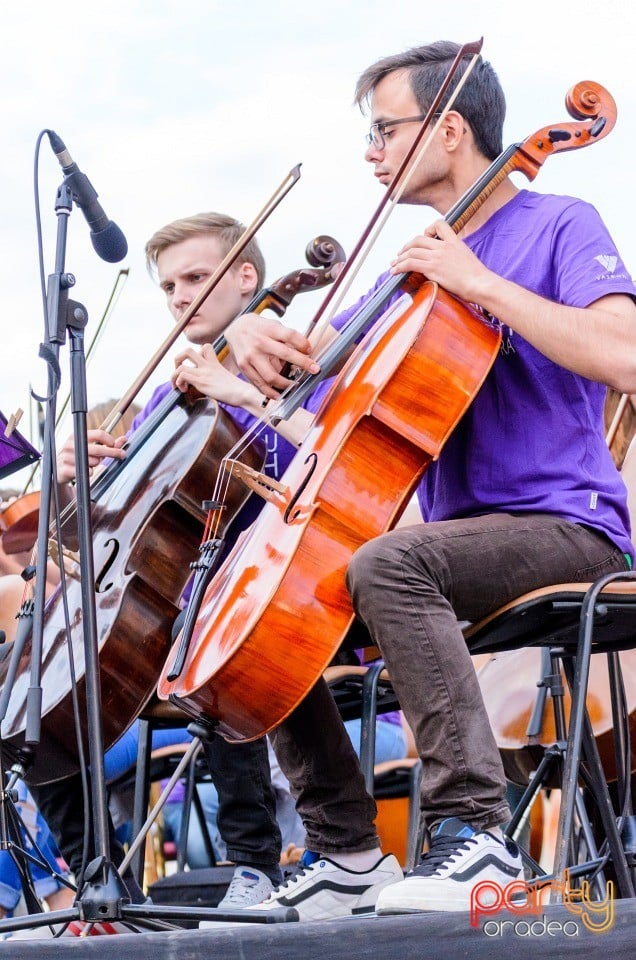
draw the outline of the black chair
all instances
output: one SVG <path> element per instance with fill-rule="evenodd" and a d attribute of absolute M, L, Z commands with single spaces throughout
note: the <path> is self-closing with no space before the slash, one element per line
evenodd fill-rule
<path fill-rule="evenodd" d="M 189 758 L 182 772 L 186 782 L 184 806 L 179 839 L 175 838 L 177 854 L 177 870 L 184 871 L 186 843 L 191 815 L 197 816 L 211 867 L 216 865 L 214 849 L 197 789 L 197 785 L 209 778 L 209 771 L 204 757 L 198 748 L 199 740 L 196 735 L 191 743 L 176 744 L 152 751 L 152 732 L 158 727 L 188 727 L 192 721 L 183 711 L 167 702 L 159 701 L 155 696 L 140 714 L 137 761 L 134 773 L 134 791 L 132 832 L 133 838 L 138 838 L 147 819 L 152 782 L 171 777 L 179 763 L 183 766 L 183 759 L 186 752 Z M 143 882 L 144 867 L 141 847 L 131 859 L 131 868 L 139 883 Z"/>
<path fill-rule="evenodd" d="M 627 711 L 620 652 L 636 648 L 636 571 L 606 575 L 594 583 L 559 584 L 534 591 L 516 599 L 478 623 L 467 625 L 463 631 L 471 654 L 503 652 L 528 647 L 544 648 L 544 692 L 551 692 L 557 733 L 557 741 L 545 752 L 507 831 L 513 833 L 524 811 L 540 789 L 549 768 L 559 767 L 562 793 L 552 878 L 563 881 L 567 869 L 571 880 L 602 877 L 605 870 L 611 871 L 621 897 L 635 897 L 634 879 L 636 831 L 631 802 L 631 774 L 632 768 L 631 721 Z M 616 796 L 612 798 L 586 706 L 591 656 L 601 654 L 607 657 L 615 743 Z M 630 495 L 630 512 L 636 524 L 636 439 L 628 450 L 622 470 Z M 559 689 L 559 663 L 570 687 L 571 709 L 566 732 L 563 691 Z M 596 807 L 603 835 L 598 848 L 586 812 L 591 801 Z M 537 873 L 542 873 L 537 864 L 531 864 Z"/>

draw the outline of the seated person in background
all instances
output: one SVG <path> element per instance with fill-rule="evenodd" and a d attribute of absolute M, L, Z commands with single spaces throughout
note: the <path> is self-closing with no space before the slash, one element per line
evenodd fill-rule
<path fill-rule="evenodd" d="M 68 869 L 58 862 L 58 853 L 47 825 L 35 805 L 23 781 L 18 781 L 15 787 L 18 797 L 15 803 L 16 810 L 21 820 L 21 836 L 18 842 L 34 858 L 39 859 L 38 848 L 49 868 L 33 863 L 21 854 L 19 849 L 13 854 L 7 849 L 0 849 L 0 918 L 12 916 L 23 894 L 21 877 L 14 856 L 24 865 L 28 864 L 36 895 L 45 901 L 49 910 L 58 910 L 66 908 L 72 904 L 75 892 L 72 886 L 66 886 L 55 874 L 68 879 Z M 36 844 L 38 849 L 33 846 L 31 837 Z"/>
<path fill-rule="evenodd" d="M 17 795 L 15 806 L 20 821 L 20 838 L 12 838 L 35 858 L 39 859 L 38 851 L 32 845 L 31 838 L 35 842 L 50 870 L 43 865 L 34 864 L 21 854 L 19 849 L 13 854 L 7 849 L 0 849 L 0 918 L 12 915 L 22 896 L 22 881 L 14 855 L 23 867 L 28 866 L 36 895 L 45 901 L 50 910 L 62 909 L 72 903 L 75 892 L 50 872 L 53 871 L 63 877 L 68 877 L 68 870 L 58 862 L 58 853 L 47 825 L 22 781 L 18 780 L 15 787 Z M 17 625 L 16 613 L 20 606 L 26 584 L 15 568 L 22 570 L 28 561 L 23 555 L 5 553 L 0 539 L 0 596 L 0 629 L 5 636 L 3 651 L 5 655 L 9 654 Z"/>

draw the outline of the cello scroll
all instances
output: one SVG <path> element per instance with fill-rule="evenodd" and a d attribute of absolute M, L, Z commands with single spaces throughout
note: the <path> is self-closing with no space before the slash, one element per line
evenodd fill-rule
<path fill-rule="evenodd" d="M 599 141 L 609 134 L 615 125 L 617 112 L 615 100 L 606 89 L 594 81 L 581 81 L 570 88 L 565 97 L 566 110 L 575 120 L 545 126 L 521 142 L 512 144 L 497 158 L 472 187 L 446 214 L 445 219 L 458 234 L 484 201 L 509 174 L 519 171 L 532 181 L 547 158 L 554 154 L 584 147 Z"/>
<path fill-rule="evenodd" d="M 611 132 L 616 122 L 617 110 L 615 100 L 608 91 L 599 84 L 592 81 L 581 81 L 570 88 L 565 99 L 566 109 L 574 121 L 544 127 L 526 140 L 521 146 L 517 169 L 521 170 L 530 180 L 534 179 L 539 168 L 548 156 L 554 153 L 576 149 L 601 140 Z"/>

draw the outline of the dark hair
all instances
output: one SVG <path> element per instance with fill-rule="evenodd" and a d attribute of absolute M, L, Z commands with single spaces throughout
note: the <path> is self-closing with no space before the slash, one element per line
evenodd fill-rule
<path fill-rule="evenodd" d="M 452 63 L 460 49 L 460 45 L 449 41 L 438 41 L 433 43 L 408 49 L 401 53 L 380 59 L 365 70 L 358 79 L 355 94 L 355 101 L 361 108 L 368 103 L 376 86 L 389 74 L 401 70 L 406 71 L 413 93 L 422 112 L 428 110 Z M 504 94 L 496 74 L 489 62 L 483 60 L 480 56 L 452 106 L 471 127 L 478 150 L 490 160 L 494 160 L 503 150 L 502 136 L 506 105 Z M 441 107 L 447 101 L 466 69 L 468 56 L 457 70 L 442 102 Z"/>

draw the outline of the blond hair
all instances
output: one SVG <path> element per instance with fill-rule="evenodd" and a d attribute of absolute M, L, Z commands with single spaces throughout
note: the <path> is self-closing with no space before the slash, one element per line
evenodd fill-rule
<path fill-rule="evenodd" d="M 218 238 L 224 257 L 245 232 L 245 226 L 237 220 L 226 215 L 214 212 L 207 212 L 176 220 L 157 230 L 145 245 L 146 265 L 151 274 L 156 270 L 158 257 L 169 246 L 199 235 L 211 235 Z M 259 289 L 265 284 L 265 260 L 256 239 L 252 238 L 237 258 L 236 264 L 251 263 L 256 270 Z"/>

